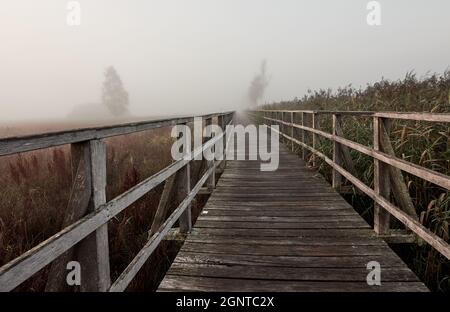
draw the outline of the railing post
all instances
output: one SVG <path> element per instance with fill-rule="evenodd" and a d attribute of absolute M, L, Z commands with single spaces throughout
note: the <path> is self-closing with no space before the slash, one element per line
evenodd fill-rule
<path fill-rule="evenodd" d="M 226 125 L 227 125 L 225 116 L 224 115 L 220 115 L 219 117 L 218 115 L 218 124 L 221 128 L 223 133 L 222 141 L 223 147 L 223 157 L 222 162 L 221 162 L 219 167 L 221 172 L 223 171 L 226 165 Z"/>
<path fill-rule="evenodd" d="M 72 144 L 71 149 L 73 182 L 71 194 L 64 222 L 63 227 L 69 226 L 87 214 L 93 211 L 106 202 L 105 188 L 106 186 L 106 147 L 105 143 L 99 140 L 93 140 Z M 66 282 L 67 266 L 68 262 L 76 260 L 80 263 L 81 269 L 81 283 L 80 287 L 81 291 L 106 291 L 110 285 L 110 270 L 107 223 L 88 236 L 72 249 L 65 253 L 52 263 L 45 291 L 66 291 L 69 289 Z"/>
<path fill-rule="evenodd" d="M 175 176 L 180 180 L 175 182 L 178 186 L 178 192 L 177 196 L 180 201 L 184 200 L 189 194 L 191 190 L 190 183 L 191 180 L 190 175 L 190 161 L 184 167 L 180 169 Z M 192 228 L 191 204 L 189 204 L 179 218 L 180 233 L 190 233 Z M 183 150 L 183 154 L 185 155 L 192 151 Z M 185 144 L 183 146 L 185 147 L 189 144 Z M 189 138 L 183 138 L 186 139 L 191 139 Z M 178 139 L 181 137 L 179 135 Z"/>
<path fill-rule="evenodd" d="M 339 143 L 335 141 L 335 136 L 337 136 L 337 130 L 338 124 L 340 121 L 340 115 L 334 114 L 332 116 L 332 123 L 333 145 L 333 163 L 338 164 L 336 165 L 342 166 L 341 149 L 341 147 Z M 342 177 L 340 173 L 332 167 L 332 186 L 335 190 L 336 189 L 340 188 L 342 183 Z"/>
<path fill-rule="evenodd" d="M 290 115 L 291 131 L 291 138 L 294 139 L 294 125 L 293 127 L 294 121 L 294 112 L 292 112 L 290 113 L 291 117 Z M 294 152 L 294 142 L 295 141 L 291 140 L 291 151 Z"/>
<path fill-rule="evenodd" d="M 317 135 L 314 133 L 313 132 L 312 139 L 312 146 L 315 151 L 317 148 Z M 316 113 L 313 112 L 311 116 L 312 116 L 312 128 L 315 129 L 316 129 L 316 121 L 317 123 L 316 117 Z M 312 153 L 311 157 L 312 159 L 312 166 L 315 167 L 316 167 L 316 157 L 315 153 Z"/>
<path fill-rule="evenodd" d="M 389 175 L 387 165 L 380 161 L 374 158 L 374 189 L 375 193 L 389 200 L 390 194 L 390 186 Z M 374 205 L 374 229 L 377 234 L 381 235 L 387 233 L 389 229 L 390 217 L 389 213 L 382 207 L 375 202 Z M 382 132 L 383 130 L 382 123 L 384 123 L 384 119 L 377 117 L 373 117 L 373 132 L 374 130 L 373 145 L 375 150 L 378 151 L 380 150 L 380 144 Z"/>
<path fill-rule="evenodd" d="M 301 129 L 301 139 L 302 143 L 306 144 L 305 137 L 305 130 L 303 129 Z M 301 112 L 301 125 L 304 126 L 305 126 L 305 113 L 303 112 Z M 302 155 L 302 159 L 305 160 L 306 160 L 306 150 L 302 145 L 301 149 Z"/>

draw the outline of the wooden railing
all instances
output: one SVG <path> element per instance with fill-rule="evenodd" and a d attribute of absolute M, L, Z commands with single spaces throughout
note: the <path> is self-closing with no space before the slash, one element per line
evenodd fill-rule
<path fill-rule="evenodd" d="M 300 145 L 302 152 L 302 157 L 306 160 L 306 153 L 310 151 L 313 167 L 316 163 L 316 157 L 319 157 L 332 168 L 332 184 L 333 188 L 340 188 L 343 176 L 358 189 L 374 200 L 374 229 L 377 234 L 384 235 L 390 231 L 390 215 L 392 215 L 420 238 L 428 243 L 448 259 L 450 259 L 450 246 L 447 242 L 425 227 L 419 222 L 401 172 L 403 171 L 428 181 L 450 191 L 450 177 L 396 157 L 389 138 L 389 120 L 396 119 L 445 123 L 450 123 L 450 114 L 416 113 L 343 111 L 282 110 L 260 110 L 248 112 L 251 114 L 262 119 L 272 130 L 277 132 L 290 143 L 293 149 L 295 144 Z M 345 115 L 359 117 L 373 118 L 373 148 L 358 143 L 344 138 L 341 126 L 341 117 Z M 374 159 L 374 188 L 369 187 L 355 176 L 349 149 L 353 149 Z M 333 143 L 332 159 L 317 149 L 319 136 L 329 140 Z M 332 116 L 332 133 L 324 132 L 318 125 L 319 116 L 324 115 Z M 391 190 L 400 208 L 390 202 Z M 272 125 L 279 125 L 278 132 Z"/>
<path fill-rule="evenodd" d="M 68 261 L 74 260 L 71 253 L 73 247 L 77 244 L 77 257 L 82 269 L 82 282 L 80 287 L 82 291 L 124 291 L 129 284 L 178 219 L 181 233 L 189 233 L 192 225 L 190 204 L 205 183 L 214 188 L 214 174 L 217 166 L 224 161 L 208 161 L 206 172 L 199 179 L 194 187 L 190 188 L 190 164 L 198 155 L 211 148 L 221 139 L 224 143 L 224 156 L 227 148 L 224 133 L 214 136 L 192 151 L 184 151 L 185 156 L 108 202 L 105 195 L 106 179 L 106 146 L 102 139 L 147 130 L 190 123 L 194 121 L 194 116 L 184 117 L 117 125 L 11 138 L 0 139 L 0 156 L 63 145 L 71 143 L 72 161 L 75 165 L 74 179 L 65 222 L 66 227 L 54 235 L 0 268 L 0 291 L 11 291 L 40 270 L 51 263 L 50 277 L 65 282 L 66 266 Z M 154 222 L 150 237 L 145 245 L 113 284 L 110 279 L 110 270 L 107 226 L 109 221 L 144 195 L 166 180 L 176 175 L 182 182 L 178 181 L 179 188 L 177 192 L 183 195 L 184 199 L 168 218 L 160 223 Z M 217 117 L 217 124 L 223 128 L 232 123 L 234 112 L 227 112 L 204 115 L 202 117 L 205 125 L 211 124 L 213 119 Z"/>

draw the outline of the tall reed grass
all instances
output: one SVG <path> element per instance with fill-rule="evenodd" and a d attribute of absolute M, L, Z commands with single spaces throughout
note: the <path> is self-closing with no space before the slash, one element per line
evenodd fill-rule
<path fill-rule="evenodd" d="M 342 110 L 418 112 L 450 113 L 450 70 L 441 74 L 434 74 L 419 78 L 413 73 L 408 73 L 404 79 L 396 81 L 385 80 L 357 89 L 350 85 L 335 91 L 329 90 L 309 91 L 303 98 L 266 105 L 266 109 Z M 390 138 L 393 144 L 396 156 L 443 174 L 450 175 L 450 124 L 407 121 L 393 121 L 391 125 Z M 448 191 L 414 176 L 403 173 L 412 199 L 422 224 L 449 242 L 450 196 Z M 395 248 L 429 287 L 434 290 L 450 292 L 450 262 L 430 247 L 414 245 L 408 248 Z M 373 129 L 370 119 L 358 117 L 343 117 L 343 130 L 346 137 L 356 142 L 369 146 L 373 145 Z M 355 164 L 356 176 L 368 185 L 373 187 L 373 159 L 353 150 L 351 154 Z M 368 221 L 373 220 L 373 206 L 370 201 L 355 193 L 349 200 L 361 208 L 361 212 Z M 331 156 L 332 146 L 328 140 L 322 139 L 320 143 L 320 150 Z M 331 133 L 331 117 L 320 118 L 320 127 Z M 319 161 L 319 170 L 330 181 L 331 171 L 328 165 Z"/>

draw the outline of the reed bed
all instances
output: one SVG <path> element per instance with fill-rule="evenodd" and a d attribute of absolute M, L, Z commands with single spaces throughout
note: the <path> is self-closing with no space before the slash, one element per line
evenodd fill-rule
<path fill-rule="evenodd" d="M 381 111 L 450 113 L 450 70 L 440 74 L 434 74 L 419 78 L 413 73 L 408 73 L 404 79 L 396 81 L 385 80 L 357 89 L 350 85 L 335 91 L 329 90 L 310 91 L 301 99 L 296 98 L 292 101 L 280 102 L 264 106 L 265 109 L 271 109 Z M 390 137 L 396 156 L 430 169 L 450 176 L 450 124 L 407 121 L 392 121 Z M 449 242 L 450 202 L 450 195 L 448 191 L 414 176 L 403 173 L 409 191 L 421 223 Z M 432 290 L 450 292 L 450 262 L 428 246 L 413 245 L 409 247 L 392 246 Z M 368 146 L 373 146 L 373 127 L 370 119 L 350 116 L 343 119 L 343 131 L 346 138 Z M 351 154 L 355 165 L 356 176 L 368 185 L 373 187 L 373 159 L 353 150 Z M 355 192 L 348 199 L 370 223 L 373 219 L 373 203 Z M 318 169 L 327 179 L 331 181 L 331 168 L 319 160 Z M 331 142 L 322 138 L 319 145 L 321 150 L 330 157 L 332 150 Z M 320 118 L 320 127 L 331 133 L 331 117 Z M 394 228 L 400 224 L 393 223 Z"/>

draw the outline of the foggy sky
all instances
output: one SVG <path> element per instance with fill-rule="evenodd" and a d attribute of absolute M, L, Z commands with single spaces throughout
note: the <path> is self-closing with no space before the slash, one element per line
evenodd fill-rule
<path fill-rule="evenodd" d="M 263 59 L 267 59 L 267 71 L 271 78 L 263 100 L 267 102 L 303 96 L 308 89 L 335 88 L 349 84 L 360 86 L 385 78 L 392 79 L 402 78 L 407 71 L 415 70 L 420 76 L 429 72 L 443 72 L 450 64 L 450 0 L 382 0 L 382 26 L 371 27 L 366 24 L 366 0 L 159 0 L 81 0 L 81 26 L 69 27 L 66 23 L 67 12 L 65 0 L 0 0 L 0 120 L 39 118 L 63 118 L 77 105 L 100 102 L 103 70 L 113 64 L 119 73 L 130 96 L 130 109 L 133 114 L 143 116 L 151 115 L 186 114 L 232 109 L 246 104 L 247 90 Z"/>

